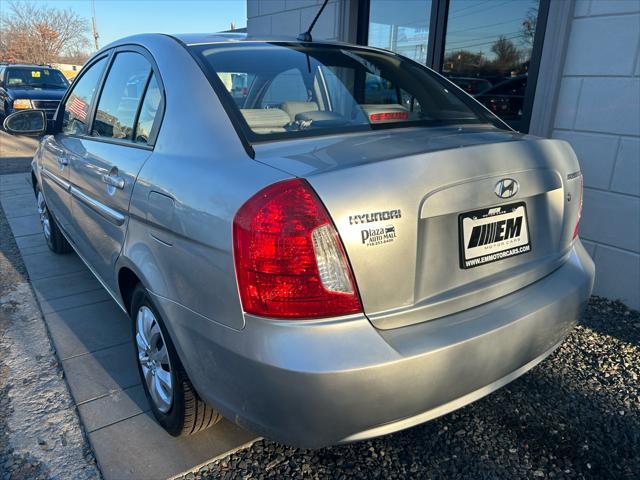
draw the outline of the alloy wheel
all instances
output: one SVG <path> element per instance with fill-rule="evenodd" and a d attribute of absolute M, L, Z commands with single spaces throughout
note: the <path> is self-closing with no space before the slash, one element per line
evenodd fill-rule
<path fill-rule="evenodd" d="M 173 400 L 173 388 L 172 369 L 166 343 L 155 315 L 148 307 L 143 305 L 139 308 L 136 318 L 136 343 L 138 351 L 138 359 L 148 391 L 151 397 L 159 411 L 166 413 L 170 410 Z"/>
<path fill-rule="evenodd" d="M 38 212 L 44 235 L 47 240 L 50 240 L 51 236 L 51 222 L 49 214 L 44 197 L 41 191 L 38 191 L 37 196 L 37 208 Z"/>

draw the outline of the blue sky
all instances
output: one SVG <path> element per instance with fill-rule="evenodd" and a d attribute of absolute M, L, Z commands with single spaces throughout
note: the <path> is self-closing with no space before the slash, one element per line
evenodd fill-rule
<path fill-rule="evenodd" d="M 95 5 L 100 47 L 120 38 L 137 33 L 170 33 L 213 32 L 230 29 L 230 22 L 235 21 L 237 27 L 246 27 L 246 0 L 103 0 L 95 0 Z M 70 8 L 90 21 L 92 14 L 91 0 L 39 0 L 35 3 L 63 9 Z"/>
<path fill-rule="evenodd" d="M 246 26 L 246 0 L 95 0 L 95 5 L 100 46 L 132 34 L 148 32 L 174 33 L 213 32 L 229 29 L 233 20 L 238 28 Z M 517 44 L 522 44 L 521 28 L 523 19 L 528 9 L 538 4 L 538 0 L 451 0 L 446 51 L 464 49 L 490 54 L 490 47 L 499 35 L 505 35 Z M 427 0 L 373 0 L 372 21 L 399 23 L 408 27 L 427 28 L 431 2 Z M 92 0 L 36 0 L 36 3 L 61 8 L 71 8 L 89 21 L 92 14 Z M 376 32 L 375 27 L 370 31 L 374 45 L 386 47 L 386 28 Z M 425 44 L 428 33 L 424 30 L 418 35 Z M 412 55 L 411 50 L 403 53 Z M 415 53 L 420 57 L 427 54 Z M 399 3 L 404 7 L 398 9 Z"/>

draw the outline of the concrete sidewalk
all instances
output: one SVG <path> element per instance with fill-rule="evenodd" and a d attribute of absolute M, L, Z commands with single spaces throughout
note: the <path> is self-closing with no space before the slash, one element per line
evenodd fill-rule
<path fill-rule="evenodd" d="M 209 430 L 185 439 L 176 439 L 165 433 L 152 417 L 140 381 L 135 363 L 134 347 L 131 341 L 130 321 L 75 254 L 55 255 L 49 251 L 42 234 L 28 174 L 0 175 L 0 200 L 21 253 L 73 397 L 104 478 L 121 480 L 130 479 L 167 478 L 185 472 L 255 441 L 255 436 L 225 420 Z"/>

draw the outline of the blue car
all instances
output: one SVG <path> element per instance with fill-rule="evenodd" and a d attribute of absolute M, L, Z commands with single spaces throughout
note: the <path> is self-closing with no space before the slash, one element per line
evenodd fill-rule
<path fill-rule="evenodd" d="M 53 120 L 54 115 L 59 103 L 69 86 L 69 82 L 59 70 L 46 66 L 8 64 L 10 65 L 0 65 L 0 121 L 10 114 L 20 110 L 29 109 L 35 109 L 44 110 L 49 121 Z"/>

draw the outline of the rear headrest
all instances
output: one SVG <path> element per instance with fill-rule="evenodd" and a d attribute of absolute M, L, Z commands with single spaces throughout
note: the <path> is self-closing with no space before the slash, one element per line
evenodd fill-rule
<path fill-rule="evenodd" d="M 270 109 L 242 109 L 240 110 L 247 123 L 252 130 L 257 133 L 272 133 L 284 131 L 284 127 L 290 123 L 289 115 L 282 110 L 277 108 L 272 108 Z"/>
<path fill-rule="evenodd" d="M 314 111 L 318 111 L 318 104 L 315 102 L 287 101 L 289 102 L 283 102 L 280 106 L 281 109 L 287 113 L 292 121 L 294 121 L 297 114 L 307 112 Z"/>

